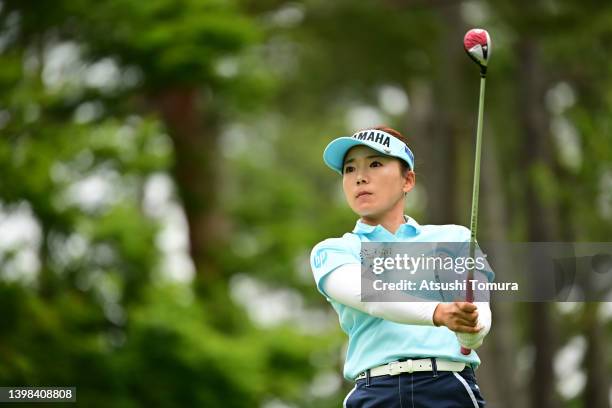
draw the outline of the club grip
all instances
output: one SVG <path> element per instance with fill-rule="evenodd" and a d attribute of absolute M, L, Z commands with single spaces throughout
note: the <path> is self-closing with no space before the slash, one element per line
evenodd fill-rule
<path fill-rule="evenodd" d="M 473 272 L 469 270 L 468 275 L 467 281 L 468 283 L 466 289 L 466 301 L 472 303 L 473 301 L 473 292 L 472 287 L 469 283 L 470 280 L 473 279 Z M 471 353 L 471 349 L 462 346 L 461 349 L 461 353 L 464 355 L 468 355 Z"/>

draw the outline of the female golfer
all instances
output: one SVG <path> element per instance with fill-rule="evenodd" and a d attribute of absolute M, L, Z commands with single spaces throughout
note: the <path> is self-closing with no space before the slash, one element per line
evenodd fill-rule
<path fill-rule="evenodd" d="M 341 137 L 332 141 L 325 150 L 323 159 L 327 165 L 342 175 L 344 194 L 349 206 L 359 217 L 354 229 L 340 238 L 325 239 L 312 249 L 311 265 L 318 290 L 326 297 L 338 314 L 341 327 L 348 336 L 348 346 L 344 370 L 344 377 L 356 383 L 344 400 L 344 407 L 374 408 L 417 407 L 447 408 L 460 407 L 481 407 L 486 405 L 477 385 L 474 370 L 481 362 L 474 350 L 481 345 L 491 326 L 491 313 L 487 302 L 468 303 L 464 302 L 361 302 L 361 242 L 469 242 L 470 230 L 459 225 L 421 225 L 404 214 L 405 197 L 415 186 L 414 157 L 403 136 L 395 130 L 387 127 L 377 127 L 356 132 L 352 137 Z M 461 353 L 461 345 L 473 350 L 467 356 Z"/>

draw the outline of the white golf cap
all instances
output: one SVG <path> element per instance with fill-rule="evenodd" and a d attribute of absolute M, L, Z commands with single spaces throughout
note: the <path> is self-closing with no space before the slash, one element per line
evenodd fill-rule
<path fill-rule="evenodd" d="M 328 144 L 323 154 L 324 162 L 332 169 L 341 174 L 343 166 L 344 158 L 349 149 L 355 146 L 362 145 L 367 146 L 385 155 L 395 157 L 405 162 L 411 170 L 414 170 L 414 155 L 404 142 L 390 134 L 381 130 L 373 129 L 366 129 L 357 132 L 351 136 L 339 137 Z"/>

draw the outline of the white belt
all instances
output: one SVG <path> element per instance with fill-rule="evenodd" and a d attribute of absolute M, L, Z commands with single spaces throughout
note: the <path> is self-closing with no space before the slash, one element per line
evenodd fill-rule
<path fill-rule="evenodd" d="M 385 375 L 397 375 L 401 373 L 407 373 L 429 371 L 433 371 L 432 359 L 422 359 L 410 360 L 403 361 L 396 361 L 370 369 L 370 377 L 373 377 Z M 436 371 L 446 371 L 461 372 L 465 367 L 465 363 L 440 359 L 436 359 Z M 366 378 L 366 372 L 363 372 L 354 379 L 356 380 Z"/>

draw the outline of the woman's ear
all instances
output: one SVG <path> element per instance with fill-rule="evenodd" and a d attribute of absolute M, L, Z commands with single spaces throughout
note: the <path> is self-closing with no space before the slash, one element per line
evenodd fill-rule
<path fill-rule="evenodd" d="M 416 181 L 416 175 L 414 171 L 410 170 L 406 171 L 403 178 L 404 182 L 403 189 L 404 193 L 406 193 L 410 191 L 414 188 Z"/>

